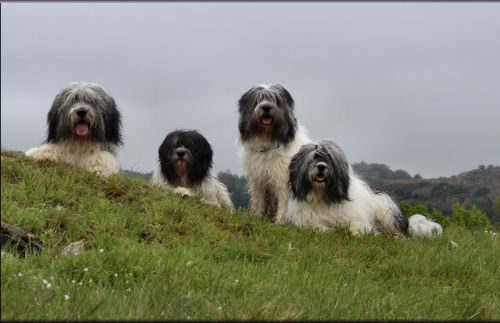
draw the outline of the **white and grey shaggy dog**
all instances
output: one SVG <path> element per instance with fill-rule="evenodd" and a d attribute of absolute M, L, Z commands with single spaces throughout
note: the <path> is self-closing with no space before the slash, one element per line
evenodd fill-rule
<path fill-rule="evenodd" d="M 69 84 L 57 94 L 47 115 L 48 131 L 47 139 L 42 146 L 29 149 L 25 154 L 38 160 L 47 160 L 64 162 L 90 171 L 100 176 L 106 177 L 118 171 L 115 158 L 118 148 L 122 145 L 121 126 L 121 116 L 114 100 L 101 86 L 93 83 L 75 82 Z"/>
<path fill-rule="evenodd" d="M 343 152 L 334 142 L 326 140 L 316 144 L 305 144 L 292 159 L 289 168 L 289 185 L 291 193 L 286 214 L 286 219 L 299 227 L 313 227 L 324 230 L 340 227 L 347 227 L 353 235 L 360 235 L 372 232 L 386 232 L 392 234 L 409 234 L 416 238 L 428 238 L 442 234 L 441 226 L 421 215 L 414 215 L 408 220 L 402 213 L 398 205 L 386 194 L 382 192 L 375 192 L 354 173 Z"/>
<path fill-rule="evenodd" d="M 182 196 L 188 196 L 197 195 L 207 202 L 219 206 L 224 205 L 233 210 L 232 203 L 225 185 L 212 175 L 210 171 L 212 164 L 213 151 L 209 143 L 203 135 L 196 131 L 192 130 L 177 130 L 168 134 L 159 148 L 158 153 L 158 160 L 155 167 L 152 179 L 152 184 L 165 189 L 169 189 Z"/>
<path fill-rule="evenodd" d="M 304 128 L 298 125 L 294 112 L 294 100 L 288 91 L 279 84 L 261 84 L 253 87 L 239 98 L 239 140 L 240 146 L 239 157 L 249 184 L 251 199 L 251 208 L 254 215 L 268 217 L 279 223 L 284 221 L 289 193 L 288 186 L 288 166 L 293 155 L 299 150 L 302 145 L 311 141 L 307 136 Z"/>

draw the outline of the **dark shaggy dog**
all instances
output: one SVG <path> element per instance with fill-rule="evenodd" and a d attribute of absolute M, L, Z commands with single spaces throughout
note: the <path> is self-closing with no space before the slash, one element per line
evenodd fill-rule
<path fill-rule="evenodd" d="M 415 237 L 432 237 L 434 232 L 441 235 L 442 229 L 440 225 L 431 221 L 420 215 L 413 215 L 408 221 L 394 201 L 385 193 L 372 191 L 367 184 L 357 177 L 348 163 L 344 153 L 334 142 L 325 140 L 317 144 L 306 144 L 293 157 L 289 166 L 289 185 L 291 193 L 286 216 L 287 220 L 300 227 L 310 226 L 322 229 L 334 228 L 339 226 L 348 227 L 354 235 L 369 233 L 373 230 L 405 235 L 409 233 Z"/>
<path fill-rule="evenodd" d="M 121 129 L 121 116 L 113 98 L 98 84 L 82 82 L 75 82 L 69 84 L 57 94 L 47 115 L 48 132 L 46 143 L 40 147 L 32 148 L 26 152 L 27 156 L 40 160 L 62 161 L 88 170 L 102 176 L 108 176 L 117 171 L 115 156 L 118 149 L 122 144 Z"/>
<path fill-rule="evenodd" d="M 283 86 L 276 84 L 261 84 L 253 87 L 239 98 L 239 141 L 241 146 L 239 156 L 245 173 L 248 180 L 251 198 L 251 206 L 253 213 L 258 216 L 266 216 L 278 222 L 283 221 L 286 209 L 288 197 L 288 165 L 292 157 L 299 149 L 301 145 L 310 141 L 303 128 L 298 125 L 294 112 L 294 101 L 291 95 Z"/>
<path fill-rule="evenodd" d="M 192 130 L 177 130 L 168 134 L 159 148 L 158 153 L 159 158 L 153 176 L 152 181 L 154 185 L 168 189 L 170 189 L 179 194 L 189 196 L 194 194 L 198 195 L 208 202 L 219 206 L 224 204 L 230 208 L 233 207 L 226 187 L 214 176 L 210 172 L 212 165 L 213 150 L 207 140 L 199 132 Z"/>

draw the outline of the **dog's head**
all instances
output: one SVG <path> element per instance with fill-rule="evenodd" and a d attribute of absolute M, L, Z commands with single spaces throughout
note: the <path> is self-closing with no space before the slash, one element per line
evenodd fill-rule
<path fill-rule="evenodd" d="M 110 144 L 118 146 L 122 144 L 121 129 L 121 117 L 114 100 L 102 87 L 94 83 L 78 82 L 74 82 L 69 84 L 57 94 L 47 116 L 48 130 L 47 142 L 57 142 L 70 139 L 85 141 L 92 141 L 105 144 Z"/>
<path fill-rule="evenodd" d="M 193 130 L 177 130 L 168 134 L 163 142 L 160 146 L 158 151 L 161 170 L 162 174 L 172 185 L 181 186 L 190 186 L 201 183 L 208 173 L 212 165 L 213 152 L 211 146 L 208 142 L 205 137 L 198 132 Z"/>
<path fill-rule="evenodd" d="M 325 140 L 317 144 L 309 144 L 303 145 L 297 153 L 293 157 L 289 166 L 289 186 L 293 197 L 299 200 L 307 200 L 309 196 L 327 203 L 334 203 L 349 200 L 348 194 L 349 184 L 349 166 L 346 158 L 343 152 L 334 142 Z"/>
<path fill-rule="evenodd" d="M 276 84 L 262 84 L 253 87 L 240 97 L 239 102 L 239 125 L 240 139 L 244 141 L 255 138 L 259 139 L 262 142 L 277 142 L 285 144 L 289 143 L 295 138 L 295 134 L 297 127 L 297 122 L 294 113 L 294 101 L 289 92 L 283 86 Z"/>

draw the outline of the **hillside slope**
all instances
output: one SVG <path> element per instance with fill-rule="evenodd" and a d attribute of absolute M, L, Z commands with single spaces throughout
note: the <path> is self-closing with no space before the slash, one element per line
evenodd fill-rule
<path fill-rule="evenodd" d="M 499 291 L 500 240 L 496 234 L 449 228 L 440 239 L 423 241 L 383 235 L 353 238 L 344 230 L 323 233 L 270 223 L 241 210 L 233 213 L 204 204 L 197 198 L 183 199 L 151 186 L 142 179 L 118 175 L 103 179 L 65 165 L 33 161 L 21 155 L 3 151 L 1 159 L 1 207 L 2 221 L 18 226 L 38 237 L 48 245 L 42 252 L 21 257 L 6 246 L 2 246 L 1 273 L 1 320 L 102 320 L 106 319 L 139 320 L 272 320 L 283 319 L 318 320 L 393 320 L 455 319 L 500 320 Z M 61 255 L 63 248 L 73 241 L 83 241 L 86 249 L 78 255 Z"/>
<path fill-rule="evenodd" d="M 448 178 L 443 177 L 431 179 L 412 178 L 404 171 L 400 170 L 392 172 L 386 165 L 380 164 L 373 164 L 359 163 L 352 166 L 358 174 L 374 187 L 380 190 L 388 192 L 400 201 L 404 201 L 412 203 L 422 203 L 441 210 L 446 215 L 451 215 L 452 211 L 452 207 L 457 201 L 470 207 L 473 203 L 482 210 L 488 217 L 493 224 L 500 222 L 500 214 L 495 214 L 493 207 L 493 200 L 500 195 L 500 167 L 493 167 L 468 171 Z"/>

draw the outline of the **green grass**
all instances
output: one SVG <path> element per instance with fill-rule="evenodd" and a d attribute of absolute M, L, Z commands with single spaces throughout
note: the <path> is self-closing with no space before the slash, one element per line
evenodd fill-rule
<path fill-rule="evenodd" d="M 101 320 L 105 319 L 188 320 L 276 320 L 280 319 L 313 320 L 500 320 L 500 244 L 498 235 L 459 228 L 447 228 L 442 238 L 434 240 L 415 240 L 382 235 L 353 238 L 345 230 L 323 233 L 275 224 L 253 217 L 245 211 L 228 212 L 202 203 L 198 198 L 183 199 L 172 194 L 152 187 L 142 179 L 116 175 L 103 179 L 66 165 L 32 161 L 21 155 L 2 151 L 1 170 L 1 220 L 25 229 L 43 240 L 49 247 L 42 252 L 22 257 L 3 246 L 1 261 L 1 320 Z M 68 243 L 85 239 L 85 251 L 78 255 L 61 256 L 61 251 Z M 450 246 L 450 239 L 458 244 L 458 249 Z M 43 279 L 52 285 L 48 289 Z"/>

